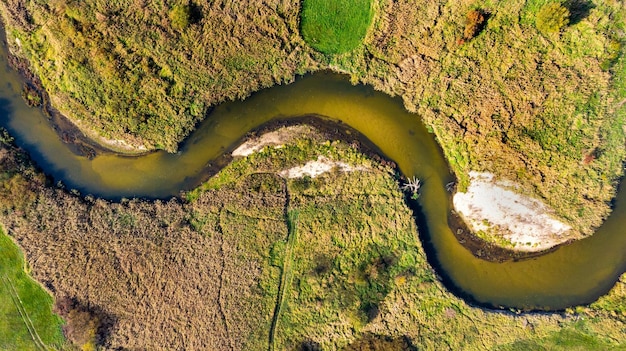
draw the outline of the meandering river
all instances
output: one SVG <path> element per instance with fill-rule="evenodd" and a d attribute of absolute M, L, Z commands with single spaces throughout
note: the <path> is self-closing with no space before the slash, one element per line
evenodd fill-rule
<path fill-rule="evenodd" d="M 542 256 L 519 262 L 493 263 L 476 258 L 458 242 L 448 226 L 447 217 L 450 210 L 449 196 L 444 185 L 452 179 L 447 164 L 432 134 L 428 133 L 418 116 L 405 110 L 400 99 L 393 98 L 362 85 L 352 86 L 344 76 L 328 73 L 320 73 L 300 78 L 293 84 L 273 87 L 254 94 L 246 100 L 219 105 L 187 140 L 176 154 L 156 152 L 136 157 L 113 155 L 100 155 L 91 160 L 74 154 L 60 139 L 40 110 L 26 105 L 21 97 L 21 82 L 17 74 L 8 68 L 4 50 L 0 62 L 0 124 L 10 131 L 18 144 L 25 149 L 44 171 L 71 188 L 109 198 L 130 197 L 169 197 L 197 185 L 199 177 L 210 162 L 235 146 L 249 131 L 273 120 L 313 114 L 328 117 L 356 129 L 371 141 L 389 158 L 395 161 L 407 177 L 415 176 L 424 181 L 420 202 L 437 264 L 450 282 L 462 293 L 485 305 L 525 309 L 558 309 L 591 302 L 609 290 L 626 268 L 626 186 L 621 187 L 612 215 L 592 237 L 574 243 Z"/>

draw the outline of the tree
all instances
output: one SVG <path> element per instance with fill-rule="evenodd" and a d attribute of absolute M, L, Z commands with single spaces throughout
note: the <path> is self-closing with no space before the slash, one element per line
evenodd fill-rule
<path fill-rule="evenodd" d="M 569 24 L 570 12 L 563 4 L 556 2 L 554 3 L 548 3 L 541 8 L 537 14 L 536 21 L 536 26 L 539 31 L 545 34 L 560 32 L 563 28 Z"/>
<path fill-rule="evenodd" d="M 187 28 L 190 24 L 190 19 L 191 11 L 190 6 L 184 5 L 175 5 L 169 13 L 169 16 L 172 26 L 173 27 L 178 30 L 183 30 Z"/>
<path fill-rule="evenodd" d="M 84 351 L 91 350 L 96 350 L 96 342 L 97 332 L 100 325 L 100 319 L 85 307 L 87 306 L 83 306 L 76 300 L 68 297 L 64 297 L 57 300 L 55 307 L 55 312 L 65 319 L 66 324 L 63 328 L 64 335 L 75 345 L 79 347 Z"/>

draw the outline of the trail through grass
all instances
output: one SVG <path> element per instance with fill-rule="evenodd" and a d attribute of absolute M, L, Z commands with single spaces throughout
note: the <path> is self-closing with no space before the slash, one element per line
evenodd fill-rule
<path fill-rule="evenodd" d="M 298 215 L 298 210 L 287 211 L 287 218 L 288 232 L 287 243 L 285 251 L 282 271 L 281 278 L 279 283 L 277 301 L 271 325 L 269 341 L 269 350 L 271 351 L 275 350 L 275 337 L 281 310 L 284 303 L 285 292 L 292 283 L 293 274 L 292 272 L 293 250 L 297 239 L 296 234 Z"/>
<path fill-rule="evenodd" d="M 46 350 L 50 347 L 60 347 L 64 342 L 61 330 L 62 320 L 51 312 L 51 307 L 53 302 L 51 297 L 35 282 L 24 272 L 24 260 L 19 249 L 5 233 L 0 230 L 0 350 Z"/>
<path fill-rule="evenodd" d="M 372 21 L 372 11 L 371 0 L 305 0 L 302 5 L 301 30 L 303 37 L 308 44 L 317 50 L 327 54 L 340 54 L 353 50 L 362 42 Z"/>

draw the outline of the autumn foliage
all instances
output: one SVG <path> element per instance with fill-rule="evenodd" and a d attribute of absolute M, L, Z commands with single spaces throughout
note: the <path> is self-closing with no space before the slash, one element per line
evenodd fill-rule
<path fill-rule="evenodd" d="M 485 22 L 485 17 L 484 13 L 480 10 L 472 10 L 467 13 L 466 17 L 466 21 L 463 38 L 466 41 L 471 39 L 477 35 L 484 28 Z"/>

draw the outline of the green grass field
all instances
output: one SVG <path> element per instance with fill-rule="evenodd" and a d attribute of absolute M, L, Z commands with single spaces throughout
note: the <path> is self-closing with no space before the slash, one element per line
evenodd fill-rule
<path fill-rule="evenodd" d="M 64 340 L 61 329 L 62 320 L 51 312 L 53 302 L 51 296 L 29 277 L 24 268 L 24 259 L 19 249 L 4 232 L 0 229 L 0 350 L 44 350 L 50 347 L 59 348 L 64 344 Z"/>
<path fill-rule="evenodd" d="M 325 54 L 340 54 L 348 52 L 357 47 L 363 40 L 372 21 L 372 15 L 371 0 L 305 0 L 302 5 L 301 32 L 304 39 L 310 46 Z"/>

